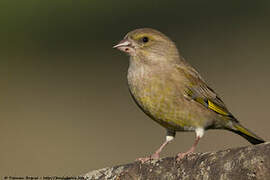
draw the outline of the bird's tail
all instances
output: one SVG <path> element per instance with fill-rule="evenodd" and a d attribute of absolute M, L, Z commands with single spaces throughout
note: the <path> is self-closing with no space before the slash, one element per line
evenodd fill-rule
<path fill-rule="evenodd" d="M 257 136 L 257 135 L 253 133 L 249 130 L 244 127 L 240 124 L 238 123 L 234 123 L 233 127 L 235 128 L 233 129 L 228 129 L 231 131 L 241 136 L 247 140 L 251 143 L 254 144 L 258 144 L 266 142 L 261 138 Z"/>

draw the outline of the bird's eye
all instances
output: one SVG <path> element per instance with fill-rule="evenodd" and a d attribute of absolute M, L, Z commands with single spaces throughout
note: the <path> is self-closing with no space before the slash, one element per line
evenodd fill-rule
<path fill-rule="evenodd" d="M 146 43 L 149 41 L 149 38 L 147 37 L 143 37 L 142 40 L 145 44 Z"/>

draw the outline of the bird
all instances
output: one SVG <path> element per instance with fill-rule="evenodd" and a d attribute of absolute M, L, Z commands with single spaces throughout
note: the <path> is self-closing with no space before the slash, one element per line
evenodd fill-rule
<path fill-rule="evenodd" d="M 217 93 L 211 88 L 207 84 L 198 71 L 187 62 L 179 52 L 174 42 L 168 37 L 159 31 L 151 28 L 139 28 L 127 33 L 121 41 L 113 47 L 126 53 L 129 57 L 129 65 L 127 73 L 128 87 L 132 98 L 141 110 L 152 119 L 166 129 L 166 137 L 164 142 L 151 156 L 136 159 L 144 163 L 151 160 L 160 158 L 160 154 L 164 147 L 171 142 L 175 138 L 176 132 L 187 131 L 195 132 L 195 141 L 189 150 L 183 153 L 177 153 L 176 160 L 179 161 L 189 154 L 194 152 L 199 141 L 204 135 L 206 130 L 213 129 L 219 129 L 228 130 L 241 136 L 252 144 L 259 144 L 265 142 L 264 140 L 240 124 L 240 123 L 227 108 L 225 104 Z"/>

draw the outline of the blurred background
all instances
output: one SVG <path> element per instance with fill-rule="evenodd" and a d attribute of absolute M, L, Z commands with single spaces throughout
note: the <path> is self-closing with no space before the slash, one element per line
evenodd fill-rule
<path fill-rule="evenodd" d="M 165 130 L 142 113 L 132 100 L 128 91 L 126 79 L 128 64 L 128 57 L 122 53 L 111 48 L 128 32 L 136 28 L 147 27 L 158 29 L 175 41 L 182 54 L 203 76 L 208 82 L 221 96 L 233 114 L 247 127 L 266 140 L 270 139 L 270 122 L 269 118 L 270 86 L 270 0 L 253 1 L 249 0 L 205 1 L 201 2 L 193 0 L 173 1 L 123 1 L 119 0 L 109 1 L 94 0 L 88 1 L 79 0 L 37 1 L 32 0 L 14 1 L 2 0 L 0 4 L 0 87 L 1 91 L 0 98 L 0 174 L 14 176 L 62 176 L 83 174 L 91 170 L 131 162 L 137 158 L 149 155 L 157 149 L 165 138 Z M 197 148 L 197 152 L 215 151 L 233 147 L 245 146 L 250 144 L 241 137 L 226 131 L 213 130 L 207 132 Z M 186 151 L 194 142 L 194 133 L 183 133 L 179 132 L 174 142 L 165 149 L 161 156 L 172 156 L 181 151 Z"/>

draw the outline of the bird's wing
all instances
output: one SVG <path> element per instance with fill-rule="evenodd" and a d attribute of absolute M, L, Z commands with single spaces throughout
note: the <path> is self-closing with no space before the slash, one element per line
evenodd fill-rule
<path fill-rule="evenodd" d="M 185 86 L 185 90 L 184 92 L 186 96 L 187 97 L 202 105 L 206 108 L 215 112 L 216 113 L 236 120 L 230 112 L 229 112 L 224 103 L 214 91 L 214 90 L 209 87 L 196 70 L 192 67 L 186 62 L 184 62 L 184 65 L 181 65 L 177 66 L 181 74 L 185 76 L 186 81 Z"/>

